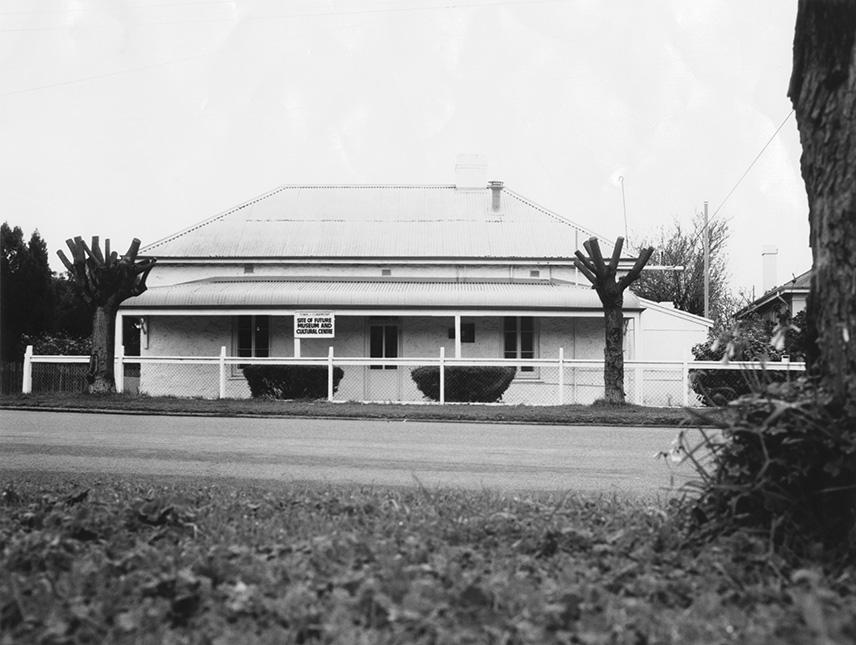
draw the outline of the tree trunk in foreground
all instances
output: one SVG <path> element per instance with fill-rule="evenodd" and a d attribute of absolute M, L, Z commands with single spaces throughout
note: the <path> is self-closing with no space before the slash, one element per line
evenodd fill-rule
<path fill-rule="evenodd" d="M 813 272 L 807 310 L 809 345 L 807 360 L 810 370 L 846 409 L 850 416 L 856 416 L 856 265 L 856 67 L 854 61 L 856 34 L 856 3 L 843 0 L 801 0 L 798 8 L 794 45 L 794 62 L 789 92 L 794 107 L 803 150 L 801 165 L 809 202 L 810 241 L 813 257 Z"/>

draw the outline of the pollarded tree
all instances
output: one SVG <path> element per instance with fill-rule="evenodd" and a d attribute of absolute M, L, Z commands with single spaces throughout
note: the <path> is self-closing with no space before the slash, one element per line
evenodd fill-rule
<path fill-rule="evenodd" d="M 605 320 L 604 381 L 604 399 L 610 403 L 625 403 L 623 343 L 624 330 L 623 309 L 623 297 L 625 289 L 637 279 L 654 251 L 651 247 L 642 250 L 631 270 L 621 278 L 617 278 L 617 270 L 624 241 L 622 237 L 617 238 L 610 261 L 604 260 L 597 238 L 591 237 L 583 245 L 589 256 L 584 255 L 577 249 L 574 264 L 592 284 L 602 303 Z"/>
<path fill-rule="evenodd" d="M 810 242 L 813 256 L 813 268 L 807 310 L 808 342 L 807 363 L 851 418 L 856 418 L 856 299 L 853 295 L 856 291 L 856 120 L 856 4 L 850 0 L 799 0 L 793 52 L 793 70 L 788 94 L 794 106 L 803 151 L 801 165 L 809 203 Z"/>
<path fill-rule="evenodd" d="M 138 251 L 141 243 L 139 239 L 134 238 L 127 252 L 120 258 L 115 251 L 111 252 L 109 239 L 105 240 L 104 252 L 100 251 L 99 236 L 93 236 L 91 247 L 86 244 L 80 236 L 66 241 L 74 261 L 70 261 L 61 250 L 57 252 L 84 299 L 94 306 L 92 333 L 92 351 L 90 359 L 89 388 L 90 393 L 103 393 L 115 391 L 114 368 L 115 319 L 119 305 L 126 299 L 143 293 L 146 289 L 146 280 L 156 260 L 152 258 L 138 258 Z"/>

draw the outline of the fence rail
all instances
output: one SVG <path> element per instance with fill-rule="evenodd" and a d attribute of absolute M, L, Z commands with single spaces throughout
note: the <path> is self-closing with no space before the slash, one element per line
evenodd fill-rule
<path fill-rule="evenodd" d="M 557 356 L 526 359 L 485 358 L 448 358 L 443 347 L 436 356 L 385 358 L 336 356 L 330 346 L 327 356 L 259 358 L 228 356 L 224 346 L 218 356 L 115 356 L 116 390 L 142 394 L 226 398 L 250 396 L 250 391 L 241 368 L 248 365 L 321 367 L 327 370 L 327 399 L 331 401 L 349 400 L 414 402 L 429 400 L 412 377 L 412 369 L 420 367 L 439 368 L 439 394 L 434 402 L 446 403 L 449 378 L 456 368 L 515 368 L 514 377 L 502 396 L 501 402 L 548 405 L 575 403 L 590 403 L 603 396 L 603 360 L 566 359 L 561 349 Z M 628 361 L 624 363 L 627 401 L 643 405 L 670 406 L 697 406 L 722 402 L 739 394 L 760 379 L 783 380 L 798 376 L 806 368 L 802 362 Z M 79 391 L 85 388 L 85 376 L 90 360 L 89 356 L 34 355 L 28 347 L 22 370 L 21 391 Z M 341 382 L 333 376 L 337 368 L 347 374 Z M 472 379 L 485 371 L 470 370 Z"/>

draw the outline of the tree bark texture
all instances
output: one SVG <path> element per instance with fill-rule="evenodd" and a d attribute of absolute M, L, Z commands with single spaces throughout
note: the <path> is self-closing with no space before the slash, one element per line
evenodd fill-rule
<path fill-rule="evenodd" d="M 604 303 L 605 326 L 604 369 L 604 399 L 610 403 L 625 403 L 623 342 L 624 334 L 623 301 L 623 293 L 619 292 L 608 304 Z"/>
<path fill-rule="evenodd" d="M 811 372 L 820 377 L 821 382 L 852 415 L 856 416 L 856 64 L 854 46 L 856 39 L 856 2 L 842 0 L 801 0 L 798 7 L 794 45 L 794 61 L 789 93 L 795 111 L 802 147 L 801 167 L 809 201 L 810 242 L 813 258 L 811 289 L 807 307 L 808 346 L 807 361 Z"/>
<path fill-rule="evenodd" d="M 111 303 L 96 306 L 93 319 L 92 345 L 90 359 L 90 369 L 88 375 L 90 393 L 107 393 L 115 391 L 114 359 L 115 355 L 115 328 L 116 306 Z"/>

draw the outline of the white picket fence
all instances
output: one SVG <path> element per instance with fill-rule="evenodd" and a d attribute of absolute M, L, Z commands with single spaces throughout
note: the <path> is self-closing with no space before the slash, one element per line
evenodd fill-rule
<path fill-rule="evenodd" d="M 148 382 L 139 392 L 215 398 L 234 397 L 237 385 L 246 386 L 235 365 L 294 365 L 327 367 L 327 400 L 369 400 L 413 402 L 422 398 L 411 382 L 404 393 L 400 384 L 407 381 L 408 372 L 399 372 L 397 385 L 380 394 L 366 395 L 367 390 L 353 387 L 337 394 L 334 387 L 334 367 L 357 369 L 349 371 L 352 387 L 355 379 L 382 376 L 387 373 L 380 370 L 429 366 L 440 367 L 440 405 L 445 403 L 446 368 L 490 366 L 518 368 L 517 377 L 503 398 L 503 402 L 548 405 L 589 402 L 603 395 L 603 360 L 565 359 L 562 348 L 555 357 L 516 359 L 448 358 L 443 347 L 434 357 L 381 358 L 336 356 L 332 346 L 325 357 L 282 357 L 254 358 L 229 356 L 224 346 L 218 356 L 115 356 L 116 392 L 125 391 L 125 365 L 137 365 Z M 787 372 L 797 376 L 806 369 L 802 362 L 743 362 L 689 361 L 625 361 L 625 386 L 629 401 L 642 405 L 696 406 L 701 403 L 693 389 L 689 378 L 692 370 L 736 370 L 748 378 L 756 378 L 764 372 Z M 33 392 L 33 366 L 41 364 L 89 364 L 89 356 L 37 355 L 28 346 L 23 367 L 22 393 Z M 167 371 L 166 366 L 186 366 L 183 372 L 180 367 L 173 383 L 154 383 Z"/>

